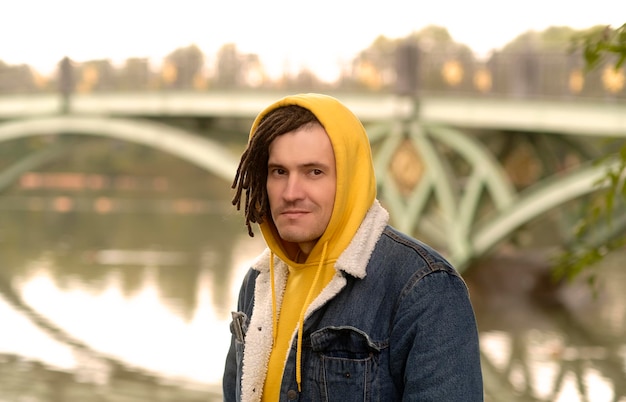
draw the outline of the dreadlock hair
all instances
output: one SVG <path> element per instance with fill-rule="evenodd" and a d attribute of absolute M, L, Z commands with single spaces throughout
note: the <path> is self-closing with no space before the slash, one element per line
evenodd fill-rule
<path fill-rule="evenodd" d="M 266 186 L 268 172 L 267 167 L 269 156 L 269 146 L 276 137 L 297 129 L 306 124 L 313 123 L 321 124 L 314 114 L 307 109 L 297 105 L 288 105 L 273 110 L 263 117 L 260 122 L 241 157 L 232 186 L 236 191 L 232 203 L 240 211 L 242 194 L 245 189 L 245 197 L 244 208 L 245 222 L 250 237 L 254 236 L 250 223 L 262 223 L 266 217 L 270 216 L 269 203 Z"/>

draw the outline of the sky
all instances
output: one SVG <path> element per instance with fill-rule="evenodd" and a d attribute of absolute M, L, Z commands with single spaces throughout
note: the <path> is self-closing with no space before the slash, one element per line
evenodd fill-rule
<path fill-rule="evenodd" d="M 402 38 L 429 25 L 446 27 L 454 40 L 469 46 L 481 56 L 501 47 L 527 30 L 542 30 L 551 26 L 568 26 L 578 29 L 604 24 L 618 27 L 626 22 L 626 0 L 596 0 L 592 1 L 546 0 L 509 1 L 503 0 L 432 0 L 427 2 L 416 0 L 317 0 L 313 2 L 299 2 L 295 0 L 175 0 L 21 0 L 7 3 L 0 8 L 0 60 L 9 64 L 28 64 L 44 75 L 54 70 L 57 62 L 65 56 L 79 62 L 98 59 L 109 59 L 118 64 L 130 57 L 146 57 L 158 61 L 177 48 L 195 44 L 210 58 L 224 44 L 233 42 L 241 53 L 257 53 L 270 73 L 307 67 L 321 78 L 330 80 L 338 74 L 341 64 L 348 62 L 381 35 L 391 38 Z"/>

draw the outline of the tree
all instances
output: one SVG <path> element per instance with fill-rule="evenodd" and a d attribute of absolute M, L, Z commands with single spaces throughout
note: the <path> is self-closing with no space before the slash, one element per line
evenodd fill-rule
<path fill-rule="evenodd" d="M 616 152 L 601 159 L 597 163 L 612 161 L 614 163 L 606 163 L 607 169 L 603 177 L 597 183 L 598 188 L 603 189 L 599 198 L 593 200 L 575 234 L 574 242 L 558 257 L 555 272 L 558 278 L 565 277 L 571 279 L 595 266 L 598 262 L 602 261 L 609 252 L 622 248 L 626 245 L 626 233 L 620 229 L 618 219 L 623 219 L 626 201 L 626 143 L 622 143 Z M 579 35 L 574 36 L 572 40 L 572 51 L 581 50 L 584 56 L 586 71 L 592 71 L 606 61 L 613 64 L 616 70 L 622 68 L 626 60 L 626 24 L 616 29 L 609 27 L 596 27 Z M 616 235 L 608 239 L 599 239 L 595 235 L 598 229 L 604 230 L 609 232 L 618 231 Z M 596 280 L 595 273 L 590 273 L 588 280 L 592 285 Z"/>
<path fill-rule="evenodd" d="M 219 88 L 237 88 L 243 81 L 244 70 L 242 61 L 243 57 L 239 52 L 235 44 L 233 43 L 229 43 L 222 46 L 219 50 L 216 57 L 216 73 L 214 85 Z"/>
<path fill-rule="evenodd" d="M 8 93 L 33 92 L 37 90 L 32 69 L 28 66 L 24 64 L 20 65 L 8 65 L 0 60 L 0 93 Z"/>
<path fill-rule="evenodd" d="M 572 94 L 569 83 L 571 71 L 578 71 L 577 66 L 583 62 L 579 54 L 568 54 L 567 45 L 577 32 L 573 28 L 558 26 L 548 28 L 542 31 L 536 31 L 532 30 L 522 33 L 506 45 L 493 59 L 491 64 L 498 66 L 495 78 L 497 91 L 504 94 L 523 97 L 534 96 L 562 96 Z"/>
<path fill-rule="evenodd" d="M 352 67 L 352 76 L 355 80 L 354 84 L 359 87 L 377 90 L 391 85 L 395 80 L 395 53 L 397 46 L 397 40 L 388 39 L 384 36 L 378 36 L 368 48 L 360 52 L 357 57 L 353 60 Z"/>
<path fill-rule="evenodd" d="M 124 66 L 118 71 L 117 89 L 126 90 L 145 90 L 149 88 L 152 74 L 151 75 L 148 58 L 134 58 L 126 59 Z"/>
<path fill-rule="evenodd" d="M 378 36 L 369 47 L 359 53 L 352 63 L 352 71 L 342 76 L 342 85 L 349 85 L 353 87 L 375 90 L 390 90 L 397 84 L 396 79 L 399 72 L 403 81 L 407 81 L 407 88 L 394 88 L 400 92 L 406 92 L 410 87 L 418 86 L 417 90 L 440 90 L 448 85 L 442 75 L 442 71 L 446 62 L 455 61 L 465 69 L 466 65 L 473 64 L 473 56 L 470 48 L 465 45 L 455 42 L 446 28 L 434 25 L 430 25 L 403 38 L 397 39 L 390 39 L 384 36 Z M 417 76 L 412 77 L 416 82 L 407 79 L 407 75 L 413 73 Z M 465 73 L 465 82 L 470 81 Z M 404 71 L 406 67 L 415 71 Z"/>
<path fill-rule="evenodd" d="M 80 64 L 76 70 L 76 91 L 82 93 L 86 93 L 94 91 L 110 91 L 115 88 L 116 74 L 116 70 L 109 59 L 103 59 L 101 60 L 91 60 Z"/>
<path fill-rule="evenodd" d="M 195 45 L 191 45 L 186 47 L 176 49 L 173 52 L 166 56 L 164 66 L 165 83 L 169 87 L 177 89 L 192 89 L 197 78 L 202 72 L 204 65 L 204 53 Z"/>

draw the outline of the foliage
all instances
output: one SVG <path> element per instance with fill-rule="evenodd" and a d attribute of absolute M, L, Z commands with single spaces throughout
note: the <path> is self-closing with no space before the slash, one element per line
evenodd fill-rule
<path fill-rule="evenodd" d="M 615 68 L 618 69 L 623 66 L 626 59 L 626 23 L 615 30 L 609 26 L 598 26 L 580 34 L 574 36 L 572 40 L 572 49 L 582 49 L 587 69 L 591 70 L 599 66 L 605 58 L 616 57 Z"/>
<path fill-rule="evenodd" d="M 191 45 L 186 47 L 176 49 L 165 58 L 165 63 L 166 67 L 163 72 L 162 77 L 165 82 L 166 87 L 181 89 L 188 89 L 193 88 L 194 82 L 201 74 L 204 62 L 204 55 L 197 45 Z"/>
<path fill-rule="evenodd" d="M 0 93 L 34 92 L 38 90 L 37 85 L 36 78 L 32 70 L 29 66 L 22 64 L 23 65 L 12 66 L 5 63 L 0 60 Z"/>
<path fill-rule="evenodd" d="M 564 252 L 557 257 L 554 273 L 557 279 L 565 278 L 571 280 L 584 273 L 589 273 L 587 278 L 591 285 L 595 284 L 596 278 L 595 272 L 590 271 L 611 252 L 626 246 L 626 232 L 619 232 L 621 228 L 618 219 L 624 219 L 624 215 L 626 196 L 626 145 L 622 145 L 617 153 L 608 155 L 598 160 L 596 164 L 606 166 L 607 170 L 602 178 L 595 183 L 599 190 L 596 197 L 589 203 L 584 217 L 575 229 L 573 242 L 567 246 Z"/>
<path fill-rule="evenodd" d="M 504 53 L 514 53 L 527 50 L 531 48 L 538 51 L 561 51 L 563 48 L 563 44 L 567 44 L 576 32 L 573 28 L 567 27 L 550 27 L 542 31 L 528 31 L 518 36 L 505 46 L 502 51 Z"/>
<path fill-rule="evenodd" d="M 590 204 L 585 217 L 580 223 L 574 234 L 574 241 L 557 259 L 555 273 L 558 278 L 573 279 L 585 271 L 589 273 L 588 280 L 592 286 L 596 282 L 596 274 L 590 270 L 603 260 L 608 253 L 626 246 L 626 233 L 619 230 L 617 219 L 623 218 L 626 205 L 626 143 L 622 143 L 614 154 L 608 155 L 595 162 L 607 167 L 604 176 L 595 184 L 601 191 L 599 197 Z M 572 42 L 572 51 L 582 51 L 585 61 L 585 67 L 588 72 L 601 65 L 605 60 L 614 63 L 615 69 L 621 68 L 626 60 L 626 23 L 616 30 L 609 27 L 595 27 L 584 33 L 574 36 Z M 612 233 L 618 231 L 617 235 L 602 239 L 597 236 L 598 232 Z"/>

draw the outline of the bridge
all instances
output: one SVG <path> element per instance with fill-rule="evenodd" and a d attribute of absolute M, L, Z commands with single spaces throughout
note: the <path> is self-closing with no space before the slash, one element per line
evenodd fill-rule
<path fill-rule="evenodd" d="M 606 151 L 605 139 L 626 139 L 626 102 L 597 100 L 564 100 L 479 97 L 423 96 L 418 98 L 372 93 L 331 93 L 353 110 L 365 124 L 373 147 L 380 199 L 390 211 L 393 224 L 402 230 L 425 239 L 441 249 L 461 271 L 511 237 L 522 226 L 597 189 L 596 183 L 613 162 L 609 160 L 600 165 L 591 162 Z M 0 99 L 0 142 L 33 136 L 55 136 L 49 147 L 23 158 L 0 174 L 0 191 L 24 173 L 71 151 L 71 146 L 60 138 L 71 135 L 107 137 L 140 144 L 170 153 L 203 168 L 228 182 L 232 180 L 239 156 L 223 142 L 245 142 L 249 125 L 259 111 L 287 93 L 272 91 L 210 91 L 206 92 L 157 92 L 77 94 L 69 100 L 69 113 L 62 113 L 64 99 L 54 94 L 16 95 Z M 195 128 L 182 128 L 170 120 L 178 118 L 196 121 Z M 564 241 L 573 231 L 571 226 L 562 228 Z M 226 128 L 221 122 L 227 118 L 237 123 Z"/>

